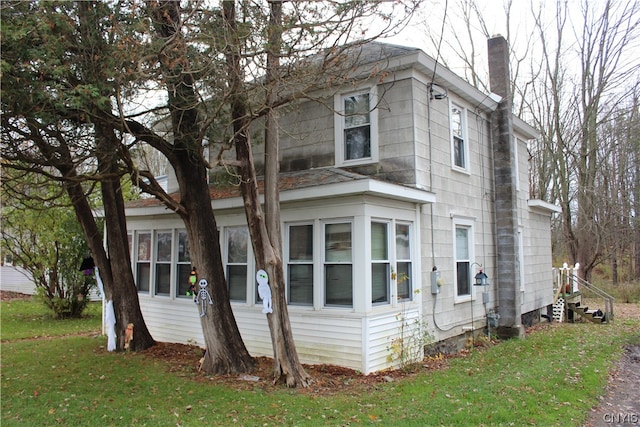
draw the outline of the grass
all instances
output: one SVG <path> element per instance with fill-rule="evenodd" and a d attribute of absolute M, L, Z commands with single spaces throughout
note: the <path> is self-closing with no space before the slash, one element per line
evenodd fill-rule
<path fill-rule="evenodd" d="M 640 319 L 618 320 L 611 325 L 579 324 L 558 325 L 530 334 L 523 340 L 512 340 L 450 360 L 449 368 L 420 374 L 357 392 L 320 395 L 283 389 L 268 393 L 259 387 L 242 391 L 211 382 L 198 381 L 190 368 L 169 370 L 165 362 L 135 354 L 105 352 L 105 337 L 73 336 L 41 340 L 5 340 L 5 321 L 12 323 L 14 315 L 28 321 L 39 316 L 28 312 L 34 304 L 24 304 L 5 310 L 7 303 L 2 302 L 2 425 L 149 426 L 178 425 L 182 426 L 243 425 L 247 426 L 390 425 L 416 426 L 435 425 L 517 425 L 580 426 L 606 385 L 607 371 L 627 343 L 639 340 Z M 41 323 L 48 331 L 35 334 L 39 336 L 67 335 L 83 329 L 72 321 L 54 328 L 50 321 Z M 77 321 L 93 331 L 96 324 L 81 319 Z M 25 336 L 34 334 L 31 327 Z"/>
<path fill-rule="evenodd" d="M 87 333 L 101 333 L 101 302 L 90 302 L 87 306 L 81 319 L 67 319 L 59 320 L 54 317 L 51 311 L 42 304 L 31 300 L 12 300 L 1 303 L 0 318 L 0 335 L 2 340 L 8 340 L 49 337 L 54 337 L 72 334 Z"/>

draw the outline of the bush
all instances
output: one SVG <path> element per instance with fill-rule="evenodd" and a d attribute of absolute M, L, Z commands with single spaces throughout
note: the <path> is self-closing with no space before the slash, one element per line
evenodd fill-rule
<path fill-rule="evenodd" d="M 40 301 L 53 312 L 56 318 L 77 318 L 81 317 L 89 301 L 89 294 L 95 285 L 95 279 L 91 276 L 86 276 L 79 272 L 73 271 L 68 272 L 71 277 L 61 279 L 62 284 L 51 283 L 47 285 L 36 286 L 36 298 Z"/>

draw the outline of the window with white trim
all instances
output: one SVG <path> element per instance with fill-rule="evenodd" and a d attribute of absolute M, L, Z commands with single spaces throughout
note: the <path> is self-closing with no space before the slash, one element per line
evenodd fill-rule
<path fill-rule="evenodd" d="M 149 288 L 151 272 L 151 232 L 142 232 L 136 234 L 136 285 L 139 292 L 148 292 Z"/>
<path fill-rule="evenodd" d="M 245 302 L 247 301 L 247 283 L 248 261 L 249 232 L 247 227 L 230 227 L 226 229 L 226 277 L 230 300 Z"/>
<path fill-rule="evenodd" d="M 390 278 L 391 280 L 388 240 L 388 224 L 383 222 L 377 222 L 371 221 L 371 295 L 372 304 L 384 304 L 390 302 Z"/>
<path fill-rule="evenodd" d="M 169 231 L 158 231 L 156 234 L 155 269 L 155 294 L 169 296 L 171 289 L 171 263 L 172 259 L 171 255 L 172 249 L 172 233 Z"/>
<path fill-rule="evenodd" d="M 400 223 L 396 223 L 395 230 L 396 252 L 396 267 L 397 295 L 399 300 L 408 300 L 412 299 L 413 290 L 412 275 L 411 248 L 411 228 L 409 224 Z"/>
<path fill-rule="evenodd" d="M 455 224 L 455 252 L 454 256 L 455 262 L 455 284 L 456 282 L 455 293 L 456 297 L 470 297 L 472 290 L 471 274 L 472 238 L 472 226 L 463 224 Z"/>
<path fill-rule="evenodd" d="M 287 228 L 288 234 L 287 286 L 288 304 L 301 305 L 313 305 L 313 299 L 313 224 L 289 224 Z"/>
<path fill-rule="evenodd" d="M 371 90 L 341 95 L 336 95 L 335 103 L 336 115 L 335 121 L 336 157 L 336 164 L 354 164 L 375 162 L 378 158 L 377 115 L 377 110 L 374 108 L 377 102 L 376 89 L 374 86 Z"/>
<path fill-rule="evenodd" d="M 468 150 L 466 136 L 467 136 L 466 119 L 466 113 L 465 109 L 452 103 L 451 108 L 451 140 L 452 162 L 454 167 L 462 169 L 468 169 L 467 152 Z"/>
<path fill-rule="evenodd" d="M 185 230 L 180 230 L 176 233 L 178 237 L 177 242 L 177 263 L 176 267 L 177 295 L 179 297 L 192 297 L 187 295 L 190 288 L 189 278 L 191 270 L 190 251 L 188 235 Z"/>
<path fill-rule="evenodd" d="M 352 226 L 351 222 L 344 222 L 342 223 L 330 223 L 324 224 L 324 281 L 325 305 L 330 306 L 340 306 L 353 307 L 353 275 L 352 252 Z"/>

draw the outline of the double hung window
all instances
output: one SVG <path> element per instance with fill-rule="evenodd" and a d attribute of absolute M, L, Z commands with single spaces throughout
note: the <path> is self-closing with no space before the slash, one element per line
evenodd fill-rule
<path fill-rule="evenodd" d="M 171 263 L 172 241 L 172 232 L 168 231 L 166 232 L 157 232 L 156 234 L 155 285 L 155 295 L 169 295 L 171 288 Z"/>
<path fill-rule="evenodd" d="M 395 229 L 396 250 L 397 286 L 398 298 L 401 300 L 408 300 L 412 298 L 413 287 L 412 280 L 411 246 L 410 229 L 410 224 L 405 224 L 397 223 Z"/>
<path fill-rule="evenodd" d="M 460 225 L 456 225 L 455 230 L 455 254 L 456 294 L 457 297 L 462 297 L 471 296 L 471 242 L 471 227 Z"/>
<path fill-rule="evenodd" d="M 190 288 L 189 277 L 191 270 L 190 260 L 189 241 L 187 232 L 181 229 L 178 233 L 177 263 L 177 271 L 176 275 L 177 285 L 177 296 L 186 297 Z"/>
<path fill-rule="evenodd" d="M 367 91 L 336 96 L 335 104 L 336 114 L 335 123 L 336 135 L 336 165 L 376 162 L 378 157 L 377 150 L 377 111 L 375 107 L 377 101 L 376 88 L 374 87 Z"/>
<path fill-rule="evenodd" d="M 466 128 L 466 114 L 464 109 L 456 105 L 452 105 L 451 110 L 451 124 L 452 146 L 452 155 L 453 165 L 458 168 L 464 169 L 468 169 L 467 160 Z"/>
<path fill-rule="evenodd" d="M 388 224 L 381 222 L 371 222 L 371 250 L 372 304 L 389 303 L 390 299 L 390 278 L 391 280 L 388 242 Z"/>
<path fill-rule="evenodd" d="M 344 223 L 332 223 L 324 225 L 325 246 L 324 253 L 325 306 L 346 306 L 351 307 L 353 304 L 353 281 L 352 248 L 352 225 L 349 221 Z"/>
<path fill-rule="evenodd" d="M 249 235 L 248 228 L 244 227 L 235 227 L 233 228 L 228 228 L 226 233 L 227 253 L 227 265 L 226 269 L 227 277 L 226 276 L 230 299 L 229 300 L 247 302 L 247 280 Z"/>
<path fill-rule="evenodd" d="M 142 232 L 137 234 L 136 251 L 136 285 L 139 292 L 148 292 L 149 288 L 151 272 L 151 232 Z"/>
<path fill-rule="evenodd" d="M 297 224 L 288 226 L 288 258 L 287 269 L 288 299 L 290 304 L 313 305 L 313 224 Z"/>
<path fill-rule="evenodd" d="M 344 160 L 353 160 L 367 158 L 371 157 L 371 131 L 370 108 L 370 101 L 368 92 L 363 94 L 351 95 L 344 98 L 344 107 L 345 111 L 344 126 L 344 141 L 345 145 Z"/>

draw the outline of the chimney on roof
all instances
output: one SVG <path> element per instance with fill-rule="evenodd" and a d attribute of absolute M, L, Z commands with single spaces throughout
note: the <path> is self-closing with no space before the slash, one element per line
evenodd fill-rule
<path fill-rule="evenodd" d="M 509 49 L 507 41 L 500 34 L 488 40 L 489 75 L 490 81 L 490 88 L 491 92 L 498 94 L 504 99 L 511 100 L 510 79 L 509 56 Z"/>

